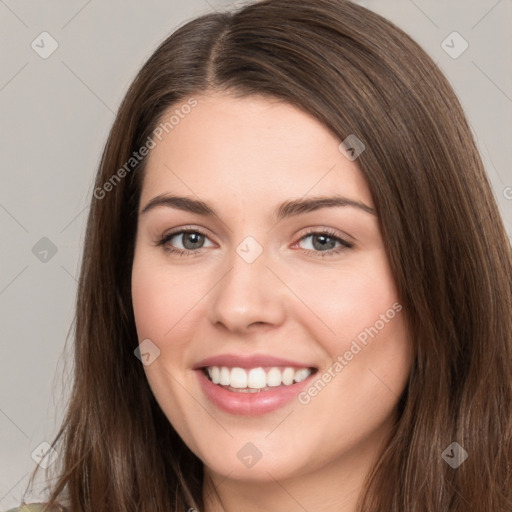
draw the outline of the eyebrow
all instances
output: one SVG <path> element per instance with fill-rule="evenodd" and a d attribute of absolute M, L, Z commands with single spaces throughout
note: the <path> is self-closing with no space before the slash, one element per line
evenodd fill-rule
<path fill-rule="evenodd" d="M 274 212 L 274 217 L 279 221 L 290 217 L 304 214 L 325 208 L 338 207 L 353 207 L 372 215 L 377 215 L 375 209 L 359 201 L 350 199 L 339 195 L 329 196 L 303 198 L 286 201 L 279 205 Z M 214 208 L 204 201 L 183 196 L 178 196 L 166 194 L 161 194 L 151 199 L 141 211 L 141 215 L 161 206 L 178 209 L 189 212 L 207 216 L 214 216 L 219 217 Z"/>

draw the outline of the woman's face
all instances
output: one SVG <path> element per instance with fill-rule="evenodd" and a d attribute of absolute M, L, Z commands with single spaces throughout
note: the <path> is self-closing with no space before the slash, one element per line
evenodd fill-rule
<path fill-rule="evenodd" d="M 369 189 L 350 153 L 341 153 L 338 140 L 318 121 L 289 104 L 254 96 L 241 99 L 219 94 L 194 98 L 166 130 L 159 130 L 149 157 L 141 195 L 132 279 L 133 306 L 146 375 L 154 395 L 171 424 L 212 475 L 225 475 L 238 480 L 275 480 L 348 465 L 355 474 L 367 468 L 394 421 L 394 411 L 407 381 L 411 362 L 406 329 Z"/>

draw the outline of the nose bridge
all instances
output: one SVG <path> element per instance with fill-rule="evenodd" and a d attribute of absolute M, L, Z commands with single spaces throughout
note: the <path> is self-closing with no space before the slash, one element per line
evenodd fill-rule
<path fill-rule="evenodd" d="M 283 321 L 285 309 L 282 293 L 278 281 L 266 266 L 271 264 L 270 259 L 270 253 L 266 250 L 252 237 L 247 237 L 236 247 L 228 261 L 229 270 L 217 285 L 211 306 L 211 319 L 213 323 L 221 323 L 227 328 L 234 331 L 241 331 L 256 323 L 262 323 L 276 325 Z"/>

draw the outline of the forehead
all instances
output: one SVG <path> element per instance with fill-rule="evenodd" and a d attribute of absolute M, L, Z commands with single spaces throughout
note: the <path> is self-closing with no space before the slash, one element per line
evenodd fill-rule
<path fill-rule="evenodd" d="M 238 98 L 225 94 L 194 96 L 195 106 L 178 112 L 157 139 L 153 136 L 156 145 L 150 152 L 145 173 L 141 203 L 161 193 L 178 193 L 197 196 L 215 203 L 224 199 L 254 199 L 259 205 L 309 194 L 338 193 L 362 201 L 371 206 L 372 201 L 368 187 L 355 162 L 349 160 L 337 149 L 341 141 L 320 122 L 300 109 L 276 99 L 257 96 Z M 172 107 L 162 119 L 165 124 L 182 103 Z"/>

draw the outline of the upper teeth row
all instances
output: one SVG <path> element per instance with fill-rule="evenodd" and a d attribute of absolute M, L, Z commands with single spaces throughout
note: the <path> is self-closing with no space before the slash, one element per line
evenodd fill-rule
<path fill-rule="evenodd" d="M 236 388 L 248 388 L 261 389 L 268 386 L 271 387 L 280 386 L 281 384 L 290 385 L 294 382 L 299 382 L 307 378 L 311 373 L 311 369 L 305 368 L 297 370 L 291 367 L 287 367 L 282 370 L 277 367 L 273 367 L 266 371 L 260 367 L 248 370 L 238 367 L 229 368 L 225 367 L 211 366 L 206 368 L 213 383 L 229 386 Z"/>

